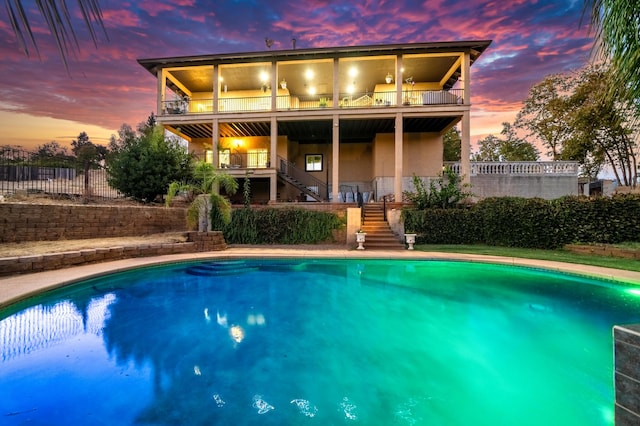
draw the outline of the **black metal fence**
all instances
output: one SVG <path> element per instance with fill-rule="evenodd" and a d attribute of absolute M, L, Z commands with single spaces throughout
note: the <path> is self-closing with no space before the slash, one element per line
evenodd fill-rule
<path fill-rule="evenodd" d="M 73 157 L 61 156 L 47 157 L 23 150 L 3 147 L 0 151 L 0 195 L 7 196 L 20 194 L 27 195 L 79 196 L 86 197 L 120 198 L 122 194 L 108 184 L 106 170 L 103 165 L 93 165 L 85 175 L 84 166 Z"/>

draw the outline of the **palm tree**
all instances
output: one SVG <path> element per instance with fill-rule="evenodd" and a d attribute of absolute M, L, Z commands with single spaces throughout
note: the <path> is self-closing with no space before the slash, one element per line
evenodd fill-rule
<path fill-rule="evenodd" d="M 602 49 L 611 61 L 615 74 L 616 87 L 625 87 L 629 90 L 622 90 L 624 96 L 632 105 L 640 100 L 640 75 L 638 71 L 640 67 L 640 24 L 640 0 L 586 0 L 585 4 L 587 11 L 590 7 L 592 12 L 591 23 L 596 32 L 596 46 Z M 635 114 L 640 114 L 637 108 Z"/>
<path fill-rule="evenodd" d="M 79 46 L 70 12 L 65 1 L 47 0 L 35 0 L 39 12 L 46 24 L 57 46 L 65 67 L 68 69 L 67 57 L 78 50 Z M 30 45 L 34 48 L 39 58 L 39 51 L 29 19 L 21 0 L 5 0 L 10 22 L 19 44 L 25 55 L 30 56 Z M 97 30 L 102 29 L 106 38 L 108 39 L 104 25 L 101 8 L 98 0 L 77 0 L 78 7 L 94 44 L 97 46 Z"/>
<path fill-rule="evenodd" d="M 187 211 L 187 222 L 190 227 L 198 226 L 198 231 L 209 231 L 211 222 L 220 222 L 227 225 L 231 220 L 231 203 L 227 198 L 219 194 L 219 187 L 223 188 L 227 194 L 234 194 L 238 189 L 238 182 L 230 175 L 216 171 L 212 164 L 201 161 L 196 164 L 194 171 L 194 179 L 190 182 L 172 182 L 168 190 L 165 203 L 169 206 L 177 194 L 183 192 L 190 196 L 192 201 Z M 209 221 L 211 212 L 217 217 L 216 221 Z"/>

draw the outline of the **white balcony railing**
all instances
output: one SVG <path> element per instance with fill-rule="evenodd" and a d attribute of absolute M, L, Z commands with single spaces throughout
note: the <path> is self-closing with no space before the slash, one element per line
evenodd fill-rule
<path fill-rule="evenodd" d="M 471 170 L 470 174 L 472 175 L 566 175 L 577 176 L 579 171 L 579 166 L 577 162 L 565 161 L 543 161 L 539 162 L 471 162 L 470 166 Z M 446 162 L 445 165 L 451 167 L 456 173 L 460 173 L 460 162 Z"/>

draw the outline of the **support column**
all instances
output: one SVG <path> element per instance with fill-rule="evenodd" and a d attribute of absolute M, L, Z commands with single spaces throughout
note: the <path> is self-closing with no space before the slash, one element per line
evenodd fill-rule
<path fill-rule="evenodd" d="M 213 77 L 212 108 L 212 113 L 217 113 L 219 106 L 219 91 L 220 93 L 219 86 L 220 86 L 219 81 L 219 69 L 218 65 L 214 65 L 213 73 Z M 215 140 L 217 141 L 217 136 Z"/>
<path fill-rule="evenodd" d="M 463 58 L 461 68 L 461 79 L 460 79 L 463 90 L 463 104 L 467 105 L 471 105 L 470 96 L 470 54 L 467 52 L 465 52 Z"/>
<path fill-rule="evenodd" d="M 164 115 L 165 96 L 166 88 L 166 73 L 165 69 L 160 69 L 157 73 L 157 88 L 158 92 L 157 101 L 157 115 Z"/>
<path fill-rule="evenodd" d="M 275 61 L 271 63 L 270 85 L 271 89 L 271 111 L 277 111 L 277 101 L 278 87 L 277 64 Z"/>
<path fill-rule="evenodd" d="M 460 172 L 462 179 L 462 183 L 470 184 L 470 176 L 471 172 L 470 161 L 470 111 L 465 111 L 462 118 L 461 123 L 461 165 Z"/>
<path fill-rule="evenodd" d="M 271 118 L 270 133 L 270 147 L 269 156 L 270 168 L 277 170 L 277 151 L 278 127 L 276 116 L 272 114 Z M 269 174 L 270 183 L 269 200 L 271 202 L 277 202 L 277 172 Z"/>
<path fill-rule="evenodd" d="M 331 173 L 332 193 L 332 203 L 338 203 L 339 181 L 339 169 L 340 165 L 339 158 L 339 118 L 338 114 L 333 116 L 332 131 L 332 157 L 331 161 L 332 167 Z"/>
<path fill-rule="evenodd" d="M 212 125 L 212 161 L 214 168 L 218 169 L 219 165 L 219 126 L 218 119 L 214 119 Z"/>
<path fill-rule="evenodd" d="M 394 196 L 396 202 L 402 202 L 403 180 L 403 117 L 402 113 L 397 113 L 395 119 L 395 131 L 394 154 Z"/>
<path fill-rule="evenodd" d="M 397 55 L 396 62 L 396 68 L 395 72 L 396 76 L 396 105 L 402 105 L 403 77 L 402 69 L 403 59 L 401 55 Z"/>

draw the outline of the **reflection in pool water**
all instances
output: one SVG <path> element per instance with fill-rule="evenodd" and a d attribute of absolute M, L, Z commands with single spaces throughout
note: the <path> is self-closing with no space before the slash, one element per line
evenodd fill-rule
<path fill-rule="evenodd" d="M 466 425 L 518 424 L 613 425 L 612 341 L 611 326 L 640 321 L 640 298 L 632 287 L 622 284 L 517 267 L 440 261 L 289 259 L 191 263 L 143 269 L 97 278 L 29 300 L 0 312 L 0 424 L 142 424 L 167 425 L 343 423 L 417 425 L 425 424 Z"/>

